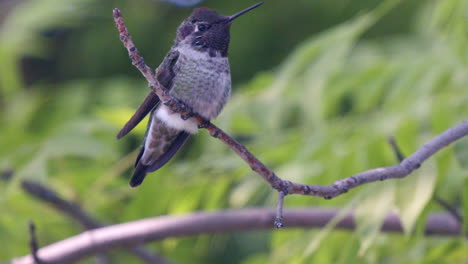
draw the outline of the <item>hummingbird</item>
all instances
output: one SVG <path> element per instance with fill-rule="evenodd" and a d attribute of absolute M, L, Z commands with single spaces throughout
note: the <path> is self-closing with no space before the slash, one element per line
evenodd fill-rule
<path fill-rule="evenodd" d="M 230 68 L 228 58 L 228 50 L 230 39 L 230 28 L 233 21 L 240 16 L 264 4 L 260 2 L 231 16 L 224 16 L 209 8 L 196 8 L 186 20 L 178 27 L 174 43 L 170 50 L 156 70 L 156 78 L 162 87 L 168 91 L 170 96 L 188 106 L 192 113 L 196 113 L 207 120 L 212 120 L 217 117 L 229 99 L 231 91 L 231 83 Z M 152 90 L 116 137 L 120 139 L 131 131 L 146 115 L 150 114 L 146 132 L 140 152 L 135 163 L 135 169 L 129 183 L 132 188 L 139 186 L 143 181 L 146 175 L 159 169 L 169 161 L 185 143 L 191 134 L 195 134 L 198 130 L 198 124 L 193 120 L 172 111 L 165 105 L 161 103 L 159 98 Z"/>

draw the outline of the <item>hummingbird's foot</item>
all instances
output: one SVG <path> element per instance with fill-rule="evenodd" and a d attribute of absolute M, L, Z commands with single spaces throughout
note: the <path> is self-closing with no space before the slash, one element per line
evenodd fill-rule
<path fill-rule="evenodd" d="M 211 124 L 210 121 L 206 120 L 204 121 L 198 125 L 198 127 L 199 129 L 206 128 Z"/>
<path fill-rule="evenodd" d="M 191 112 L 189 112 L 186 114 L 182 114 L 180 115 L 181 119 L 185 121 L 186 120 L 187 120 L 195 115 L 195 113 L 190 111 Z"/>
<path fill-rule="evenodd" d="M 168 101 L 165 105 L 169 106 L 170 109 L 174 112 L 180 112 L 178 113 L 185 112 L 192 113 L 192 109 L 189 107 L 183 102 L 177 99 L 173 98 L 172 99 Z"/>

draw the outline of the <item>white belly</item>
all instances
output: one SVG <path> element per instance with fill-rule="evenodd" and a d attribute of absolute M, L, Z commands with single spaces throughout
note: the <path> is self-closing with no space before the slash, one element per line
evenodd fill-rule
<path fill-rule="evenodd" d="M 184 120 L 182 119 L 180 114 L 178 113 L 173 113 L 169 110 L 167 106 L 163 105 L 161 105 L 158 109 L 156 115 L 156 117 L 162 121 L 169 127 L 179 130 L 183 130 L 187 132 L 192 134 L 197 133 L 198 129 L 198 124 L 192 119 Z"/>

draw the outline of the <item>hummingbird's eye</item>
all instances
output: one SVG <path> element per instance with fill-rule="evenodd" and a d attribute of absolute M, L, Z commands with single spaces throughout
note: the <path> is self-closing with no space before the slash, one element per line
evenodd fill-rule
<path fill-rule="evenodd" d="M 209 30 L 209 25 L 205 24 L 199 24 L 198 27 L 198 31 L 202 32 L 207 30 L 208 28 Z"/>

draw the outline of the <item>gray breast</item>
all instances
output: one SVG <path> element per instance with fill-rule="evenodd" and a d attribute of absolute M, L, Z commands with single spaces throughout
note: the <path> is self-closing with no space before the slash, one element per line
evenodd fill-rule
<path fill-rule="evenodd" d="M 216 56 L 211 58 L 207 52 L 201 52 L 190 49 L 179 49 L 180 55 L 175 67 L 176 74 L 170 94 L 188 105 L 192 107 L 193 111 L 201 115 L 209 120 L 216 118 L 226 103 L 230 95 L 231 83 L 229 63 L 227 57 Z"/>

